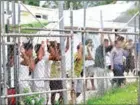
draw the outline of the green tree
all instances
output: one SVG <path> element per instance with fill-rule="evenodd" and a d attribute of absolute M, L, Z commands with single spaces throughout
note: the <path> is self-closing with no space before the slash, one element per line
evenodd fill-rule
<path fill-rule="evenodd" d="M 83 1 L 74 0 L 76 1 L 72 0 L 74 1 L 70 0 L 65 0 L 64 3 L 64 5 L 65 9 L 69 9 L 70 8 L 70 4 L 72 1 L 73 5 L 73 9 L 80 9 L 84 7 L 83 2 Z M 116 0 L 104 0 L 102 1 L 86 1 L 88 5 L 88 7 L 92 7 L 102 5 L 108 4 L 116 2 Z M 58 2 L 61 2 L 59 1 L 46 1 L 46 2 L 43 6 L 43 7 L 50 8 L 58 8 Z M 39 0 L 24 0 L 23 2 L 26 4 L 37 6 L 39 6 Z"/>
<path fill-rule="evenodd" d="M 137 1 L 135 1 L 135 7 L 133 8 L 128 10 L 127 12 L 129 15 L 133 15 L 137 13 L 139 10 L 139 2 Z M 128 2 L 129 2 L 129 1 L 128 0 Z"/>
<path fill-rule="evenodd" d="M 35 6 L 39 6 L 39 1 L 41 0 L 25 0 L 23 1 L 26 5 L 27 4 Z"/>

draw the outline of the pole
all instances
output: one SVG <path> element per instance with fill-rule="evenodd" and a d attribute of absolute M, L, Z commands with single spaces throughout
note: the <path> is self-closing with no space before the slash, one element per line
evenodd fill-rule
<path fill-rule="evenodd" d="M 61 55 L 61 68 L 62 78 L 65 78 L 66 76 L 66 70 L 65 63 L 66 65 L 65 60 L 65 45 L 64 47 L 65 43 L 64 44 L 65 39 L 62 37 L 61 36 L 60 41 Z M 63 3 L 65 2 L 61 1 L 59 3 L 59 20 L 60 20 L 62 16 L 63 18 Z M 63 92 L 63 99 L 64 103 L 62 104 L 67 104 L 68 100 L 67 102 L 67 92 Z M 64 19 L 62 19 L 59 23 L 59 27 L 60 29 L 64 29 Z M 61 82 L 63 83 L 63 89 L 66 89 L 66 81 Z"/>
<path fill-rule="evenodd" d="M 140 71 L 138 71 L 138 77 L 139 75 L 138 80 L 138 105 L 140 105 Z"/>
<path fill-rule="evenodd" d="M 140 105 L 140 50 L 138 53 L 138 66 L 139 64 L 138 71 L 139 79 L 138 80 L 139 84 L 138 82 L 138 105 Z M 140 45 L 140 13 L 139 16 L 139 33 L 138 40 L 139 38 L 138 42 Z M 140 11 L 140 0 L 139 2 L 139 13 Z"/>
<path fill-rule="evenodd" d="M 73 29 L 73 4 L 71 1 L 70 6 L 70 17 L 71 31 L 71 36 L 72 34 L 71 39 L 71 75 L 73 79 L 74 75 L 74 42 Z M 74 87 L 75 83 L 74 85 L 74 81 L 72 78 L 71 82 L 72 86 L 71 96 L 72 100 L 72 104 L 75 105 L 76 103 L 75 91 Z"/>
<path fill-rule="evenodd" d="M 3 72 L 4 76 L 3 74 L 4 88 L 4 94 L 6 97 L 7 94 L 7 76 L 6 63 L 6 58 L 5 47 L 4 42 L 5 44 L 5 38 L 2 38 L 2 49 L 3 63 Z M 2 4 L 1 8 L 2 6 L 1 10 L 2 14 L 2 19 L 1 17 L 2 20 L 2 24 L 1 22 L 2 27 L 1 25 L 3 35 L 5 32 L 5 23 L 4 10 L 4 1 L 0 2 L 2 3 Z M 7 98 L 4 99 L 4 104 L 7 105 L 8 103 L 8 102 Z"/>
<path fill-rule="evenodd" d="M 42 94 L 47 93 L 54 93 L 55 92 L 56 93 L 64 91 L 71 91 L 67 89 L 58 89 L 60 90 L 56 90 L 46 91 L 36 92 L 32 92 L 26 93 L 16 94 L 5 96 L 1 96 L 2 100 L 4 98 L 6 98 L 19 97 L 27 96 L 34 95 Z M 32 104 L 27 104 L 30 105 L 34 105 Z M 4 105 L 6 104 L 1 104 Z M 23 103 L 22 105 L 24 105 Z M 38 105 L 40 105 L 39 103 Z M 7 103 L 7 105 L 8 105 L 8 104 Z M 20 104 L 19 103 L 19 105 L 20 105 Z M 65 105 L 65 104 L 64 103 L 64 105 Z"/>
<path fill-rule="evenodd" d="M 48 34 L 29 34 L 15 33 L 10 33 L 8 34 L 3 34 L 2 37 L 71 37 L 71 35 L 69 34 L 50 34 L 52 35 Z"/>
<path fill-rule="evenodd" d="M 83 44 L 83 79 L 84 77 L 83 84 L 83 97 L 84 105 L 86 104 L 86 87 L 85 85 L 86 79 L 85 80 L 86 76 L 85 61 L 85 39 L 86 33 L 84 33 L 82 34 Z M 83 24 L 84 32 L 86 29 L 86 5 L 87 7 L 86 2 L 83 1 L 84 5 L 84 10 L 83 8 L 84 12 L 83 10 L 84 14 L 84 15 L 83 18 L 84 16 Z"/>
<path fill-rule="evenodd" d="M 128 26 L 129 23 L 136 17 L 137 17 L 138 13 L 139 15 L 139 10 L 127 23 L 123 26 L 124 27 L 120 29 L 119 32 L 123 30 L 126 26 Z"/>
<path fill-rule="evenodd" d="M 101 44 L 103 44 L 103 50 L 104 64 L 104 69 L 106 69 L 106 65 L 105 52 L 104 39 L 104 34 L 101 34 L 101 37 L 103 37 L 101 41 L 102 41 Z M 100 81 L 99 84 L 100 84 L 99 87 L 99 94 L 102 95 L 103 95 L 104 91 L 104 80 L 98 80 Z M 102 10 L 100 10 L 100 21 L 101 27 L 101 31 L 103 31 L 103 17 Z M 100 75 L 104 76 L 105 73 L 103 72 L 104 73 L 100 72 L 101 74 Z"/>
<path fill-rule="evenodd" d="M 7 65 L 8 77 L 8 86 L 11 87 L 11 74 L 10 61 L 9 63 L 10 59 L 10 51 L 9 53 L 10 49 L 10 46 L 7 46 L 7 63 L 8 61 Z M 7 33 L 9 33 L 9 16 L 7 19 L 6 32 Z M 7 14 L 9 15 L 10 12 L 9 7 L 9 1 L 7 1 Z M 10 37 L 7 37 L 7 42 L 10 42 Z"/>
<path fill-rule="evenodd" d="M 21 30 L 20 29 L 21 16 L 20 13 L 21 9 L 20 4 L 21 1 L 18 1 L 18 30 L 19 34 Z"/>
<path fill-rule="evenodd" d="M 136 46 L 138 41 L 137 40 L 137 35 L 135 35 L 135 44 L 134 42 L 135 46 L 135 50 L 134 48 L 135 54 L 134 58 L 135 56 L 135 68 L 137 68 L 137 55 Z M 136 25 L 136 21 L 137 23 L 136 18 L 138 17 L 135 17 L 134 20 L 134 33 L 136 33 L 137 26 Z"/>
<path fill-rule="evenodd" d="M 18 81 L 46 81 L 59 80 L 68 80 L 66 81 L 74 79 L 75 80 L 82 80 L 85 78 L 81 78 L 77 77 L 75 78 L 48 78 L 34 79 L 21 79 Z M 106 76 L 101 76 L 99 77 L 87 77 L 84 79 L 88 79 L 86 80 L 91 79 L 107 79 L 118 78 L 122 78 L 135 79 L 139 77 L 137 76 L 116 76 L 112 77 Z"/>
<path fill-rule="evenodd" d="M 1 66 L 2 68 L 1 59 L 1 52 L 0 54 L 0 95 L 1 97 L 2 95 L 2 83 L 1 85 L 2 79 L 2 73 Z M 1 0 L 0 2 L 0 28 L 1 26 Z M 1 51 L 1 27 L 0 29 L 0 53 Z M 0 99 L 0 105 L 2 105 L 2 100 L 0 96 Z"/>
<path fill-rule="evenodd" d="M 18 85 L 17 82 L 18 84 L 17 71 L 17 50 L 16 37 L 13 37 L 14 47 L 14 86 L 16 90 L 18 90 Z M 12 18 L 12 24 L 14 28 L 13 29 L 13 33 L 16 33 L 16 28 L 15 30 L 16 24 L 16 12 L 15 8 L 16 10 L 15 5 L 15 0 L 13 0 L 12 3 L 12 9 L 13 13 Z M 18 104 L 18 98 L 16 98 L 16 105 Z M 17 91 L 15 92 L 18 93 Z"/>
<path fill-rule="evenodd" d="M 90 29 L 91 30 L 86 29 L 86 31 L 80 30 L 73 30 L 73 32 L 77 33 L 78 32 L 83 33 L 87 33 L 100 34 L 98 33 L 105 34 L 114 34 L 112 35 L 117 34 L 131 35 L 138 35 L 138 33 L 124 32 L 118 32 L 104 31 L 94 31 Z M 63 32 L 71 32 L 71 30 L 69 29 L 49 29 L 43 28 L 45 29 L 41 28 L 22 28 L 22 30 L 31 30 L 44 31 L 50 31 Z"/>
<path fill-rule="evenodd" d="M 18 39 L 18 44 L 16 44 L 16 49 L 17 53 L 16 58 L 17 56 L 16 60 L 17 58 L 17 77 L 16 77 L 18 81 L 19 77 L 19 70 L 20 66 L 19 68 L 20 64 L 20 52 L 19 54 L 20 50 L 20 45 L 19 47 L 20 43 L 20 37 L 16 38 Z M 20 19 L 21 21 L 20 10 L 21 12 L 20 3 L 21 1 L 18 1 L 18 32 L 19 34 L 21 30 L 20 29 Z M 19 81 L 15 82 L 17 83 L 17 88 L 16 88 L 18 95 L 20 93 L 19 90 L 19 85 L 18 87 Z M 18 97 L 17 100 L 20 100 L 20 97 Z M 17 104 L 18 104 L 18 103 L 17 102 Z"/>

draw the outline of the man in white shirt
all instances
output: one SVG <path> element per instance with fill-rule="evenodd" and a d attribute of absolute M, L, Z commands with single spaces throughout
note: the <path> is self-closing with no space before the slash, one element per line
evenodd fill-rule
<path fill-rule="evenodd" d="M 92 39 L 87 39 L 86 42 L 85 46 L 86 44 L 85 49 L 85 56 L 86 58 L 85 63 L 86 73 L 86 77 L 93 77 L 94 75 L 94 71 L 93 66 L 94 68 L 93 64 L 94 66 L 94 61 L 93 50 Z M 91 79 L 92 90 L 95 90 L 94 81 L 95 80 Z M 87 85 L 87 79 L 86 81 L 86 87 Z M 92 68 L 92 69 L 91 70 L 91 68 Z"/>
<path fill-rule="evenodd" d="M 21 57 L 22 59 L 20 63 L 19 70 L 19 80 L 24 79 L 30 79 L 31 78 L 30 73 L 31 72 L 33 72 L 34 68 L 34 62 L 32 54 L 33 50 L 33 46 L 32 43 L 28 42 L 29 43 L 23 43 L 23 46 L 21 48 Z M 25 90 L 28 90 L 30 93 L 31 89 L 31 85 L 29 81 L 19 81 L 20 93 L 24 93 Z"/>
<path fill-rule="evenodd" d="M 49 54 L 48 52 L 47 49 L 47 43 L 46 46 L 44 42 L 40 43 L 42 44 L 37 44 L 35 47 L 35 51 L 37 55 L 37 58 L 35 60 L 35 65 L 36 63 L 34 73 L 34 78 L 38 79 L 49 78 L 50 78 L 50 69 L 51 65 L 49 60 L 52 60 L 54 56 L 54 53 L 51 49 Z M 43 81 L 34 81 L 34 91 L 38 92 L 39 91 L 49 91 L 49 81 L 45 81 L 41 80 Z M 44 100 L 44 104 L 47 104 L 48 102 L 48 94 L 44 94 L 40 96 L 40 98 L 44 98 L 45 102 Z"/>

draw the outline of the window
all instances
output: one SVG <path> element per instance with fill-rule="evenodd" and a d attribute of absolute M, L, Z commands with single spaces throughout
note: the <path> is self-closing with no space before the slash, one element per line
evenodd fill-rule
<path fill-rule="evenodd" d="M 41 18 L 41 15 L 36 15 L 36 18 Z"/>
<path fill-rule="evenodd" d="M 43 15 L 42 18 L 44 19 L 48 19 L 48 16 L 47 15 Z"/>

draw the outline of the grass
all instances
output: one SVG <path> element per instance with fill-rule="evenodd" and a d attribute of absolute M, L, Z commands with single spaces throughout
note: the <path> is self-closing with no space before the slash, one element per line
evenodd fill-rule
<path fill-rule="evenodd" d="M 103 105 L 107 104 L 105 105 L 114 104 L 126 105 L 131 104 L 137 104 L 137 83 L 133 83 L 129 84 L 122 88 L 116 88 L 106 93 L 105 94 L 104 96 L 100 97 L 96 97 L 92 98 L 87 101 L 87 105 L 97 105 L 101 104 L 99 105 L 105 104 Z"/>

